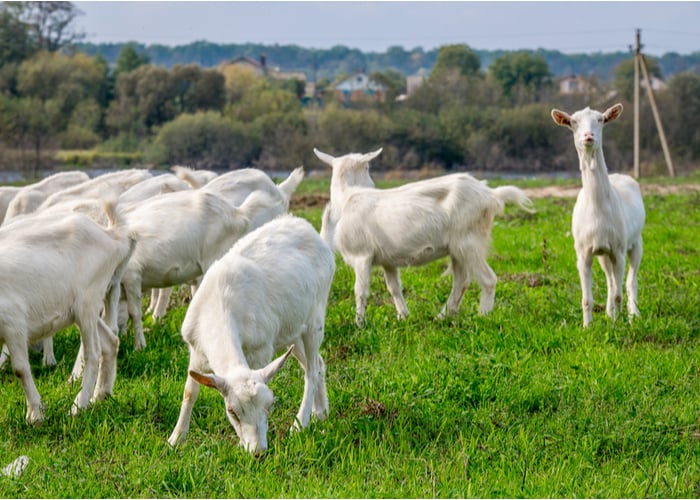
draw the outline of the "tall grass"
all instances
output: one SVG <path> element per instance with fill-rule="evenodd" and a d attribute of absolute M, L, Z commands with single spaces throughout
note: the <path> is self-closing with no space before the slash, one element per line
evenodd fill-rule
<path fill-rule="evenodd" d="M 604 314 L 605 280 L 599 268 L 594 269 L 596 308 L 591 328 L 581 328 L 580 292 L 569 226 L 573 200 L 537 199 L 535 216 L 510 209 L 495 224 L 490 262 L 499 277 L 495 310 L 487 317 L 477 317 L 478 287 L 468 289 L 458 318 L 434 320 L 449 292 L 449 278 L 441 278 L 446 261 L 403 271 L 402 278 L 411 316 L 400 323 L 379 271 L 374 272 L 365 328 L 354 327 L 353 272 L 340 259 L 330 298 L 323 346 L 331 411 L 329 418 L 300 433 L 287 433 L 302 397 L 302 372 L 294 359 L 270 382 L 278 402 L 270 417 L 270 452 L 264 460 L 256 460 L 238 446 L 218 394 L 203 387 L 194 410 L 192 427 L 185 445 L 171 450 L 166 440 L 176 422 L 184 384 L 188 354 L 179 332 L 186 306 L 174 307 L 162 322 L 149 325 L 147 349 L 135 353 L 131 333 L 122 338 L 114 397 L 72 418 L 68 410 L 78 388 L 66 384 L 79 342 L 75 328 L 56 336 L 57 368 L 41 368 L 39 354 L 32 354 L 35 379 L 46 406 L 47 421 L 34 429 L 24 422 L 24 392 L 9 368 L 0 373 L 0 467 L 22 454 L 31 457 L 25 473 L 18 478 L 0 477 L 0 497 L 696 497 L 700 496 L 700 306 L 700 195 L 646 196 L 647 222 L 643 235 L 645 248 L 640 274 L 640 319 L 631 325 L 622 318 L 613 323 Z M 321 209 L 298 210 L 318 227 Z"/>

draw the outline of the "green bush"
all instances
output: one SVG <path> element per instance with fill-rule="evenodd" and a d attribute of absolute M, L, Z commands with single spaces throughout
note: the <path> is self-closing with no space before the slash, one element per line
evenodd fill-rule
<path fill-rule="evenodd" d="M 259 147 L 254 139 L 241 124 L 230 121 L 214 111 L 205 113 L 185 114 L 166 124 L 161 128 L 147 154 L 147 158 L 157 164 L 168 165 L 180 164 L 195 168 L 220 169 L 231 169 L 249 165 L 256 156 Z"/>
<path fill-rule="evenodd" d="M 62 148 L 71 149 L 89 149 L 94 147 L 101 141 L 101 137 L 92 130 L 74 125 L 70 125 L 65 131 L 59 134 L 59 142 Z"/>

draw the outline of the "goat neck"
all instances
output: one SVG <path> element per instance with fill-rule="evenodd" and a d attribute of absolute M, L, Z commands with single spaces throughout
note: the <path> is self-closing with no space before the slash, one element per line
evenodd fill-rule
<path fill-rule="evenodd" d="M 577 147 L 583 191 L 591 201 L 600 203 L 610 198 L 611 185 L 608 176 L 608 172 L 603 152 L 601 147 L 585 147 L 581 148 Z"/>

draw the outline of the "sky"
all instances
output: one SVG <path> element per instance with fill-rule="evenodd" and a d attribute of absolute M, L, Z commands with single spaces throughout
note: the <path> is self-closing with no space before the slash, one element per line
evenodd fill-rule
<path fill-rule="evenodd" d="M 156 44 L 175 46 L 201 40 L 221 44 L 292 44 L 307 48 L 325 49 L 341 45 L 367 52 L 384 52 L 388 47 L 399 46 L 408 51 L 419 46 L 427 51 L 448 44 L 466 44 L 477 50 L 551 49 L 569 54 L 627 51 L 634 45 L 636 29 L 640 29 L 643 53 L 658 56 L 671 52 L 686 54 L 700 51 L 700 1 L 673 2 L 637 1 L 616 2 L 600 1 L 573 2 L 565 1 L 523 2 L 431 1 L 334 2 L 322 1 L 301 2 L 291 1 L 156 1 L 152 2 L 130 1 L 109 2 L 75 1 L 74 5 L 83 13 L 75 20 L 75 27 L 87 33 L 85 41 L 94 43 L 136 41 L 147 45 Z"/>

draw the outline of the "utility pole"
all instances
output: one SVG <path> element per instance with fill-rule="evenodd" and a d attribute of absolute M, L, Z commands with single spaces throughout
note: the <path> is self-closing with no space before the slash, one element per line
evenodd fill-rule
<path fill-rule="evenodd" d="M 639 119 L 640 110 L 639 103 L 640 86 L 639 73 L 639 63 L 641 51 L 640 34 L 640 30 L 636 29 L 636 40 L 634 60 L 634 160 L 633 167 L 634 177 L 639 180 L 640 176 L 640 166 Z"/>
<path fill-rule="evenodd" d="M 636 36 L 635 59 L 635 118 L 634 127 L 635 131 L 634 152 L 635 157 L 634 172 L 636 177 L 640 176 L 639 165 L 639 92 L 638 88 L 639 84 L 639 67 L 641 67 L 645 79 L 647 92 L 663 151 L 670 177 L 675 177 L 675 171 L 666 139 L 652 87 L 647 65 L 644 57 L 641 51 L 640 34 L 640 30 L 637 28 Z"/>

